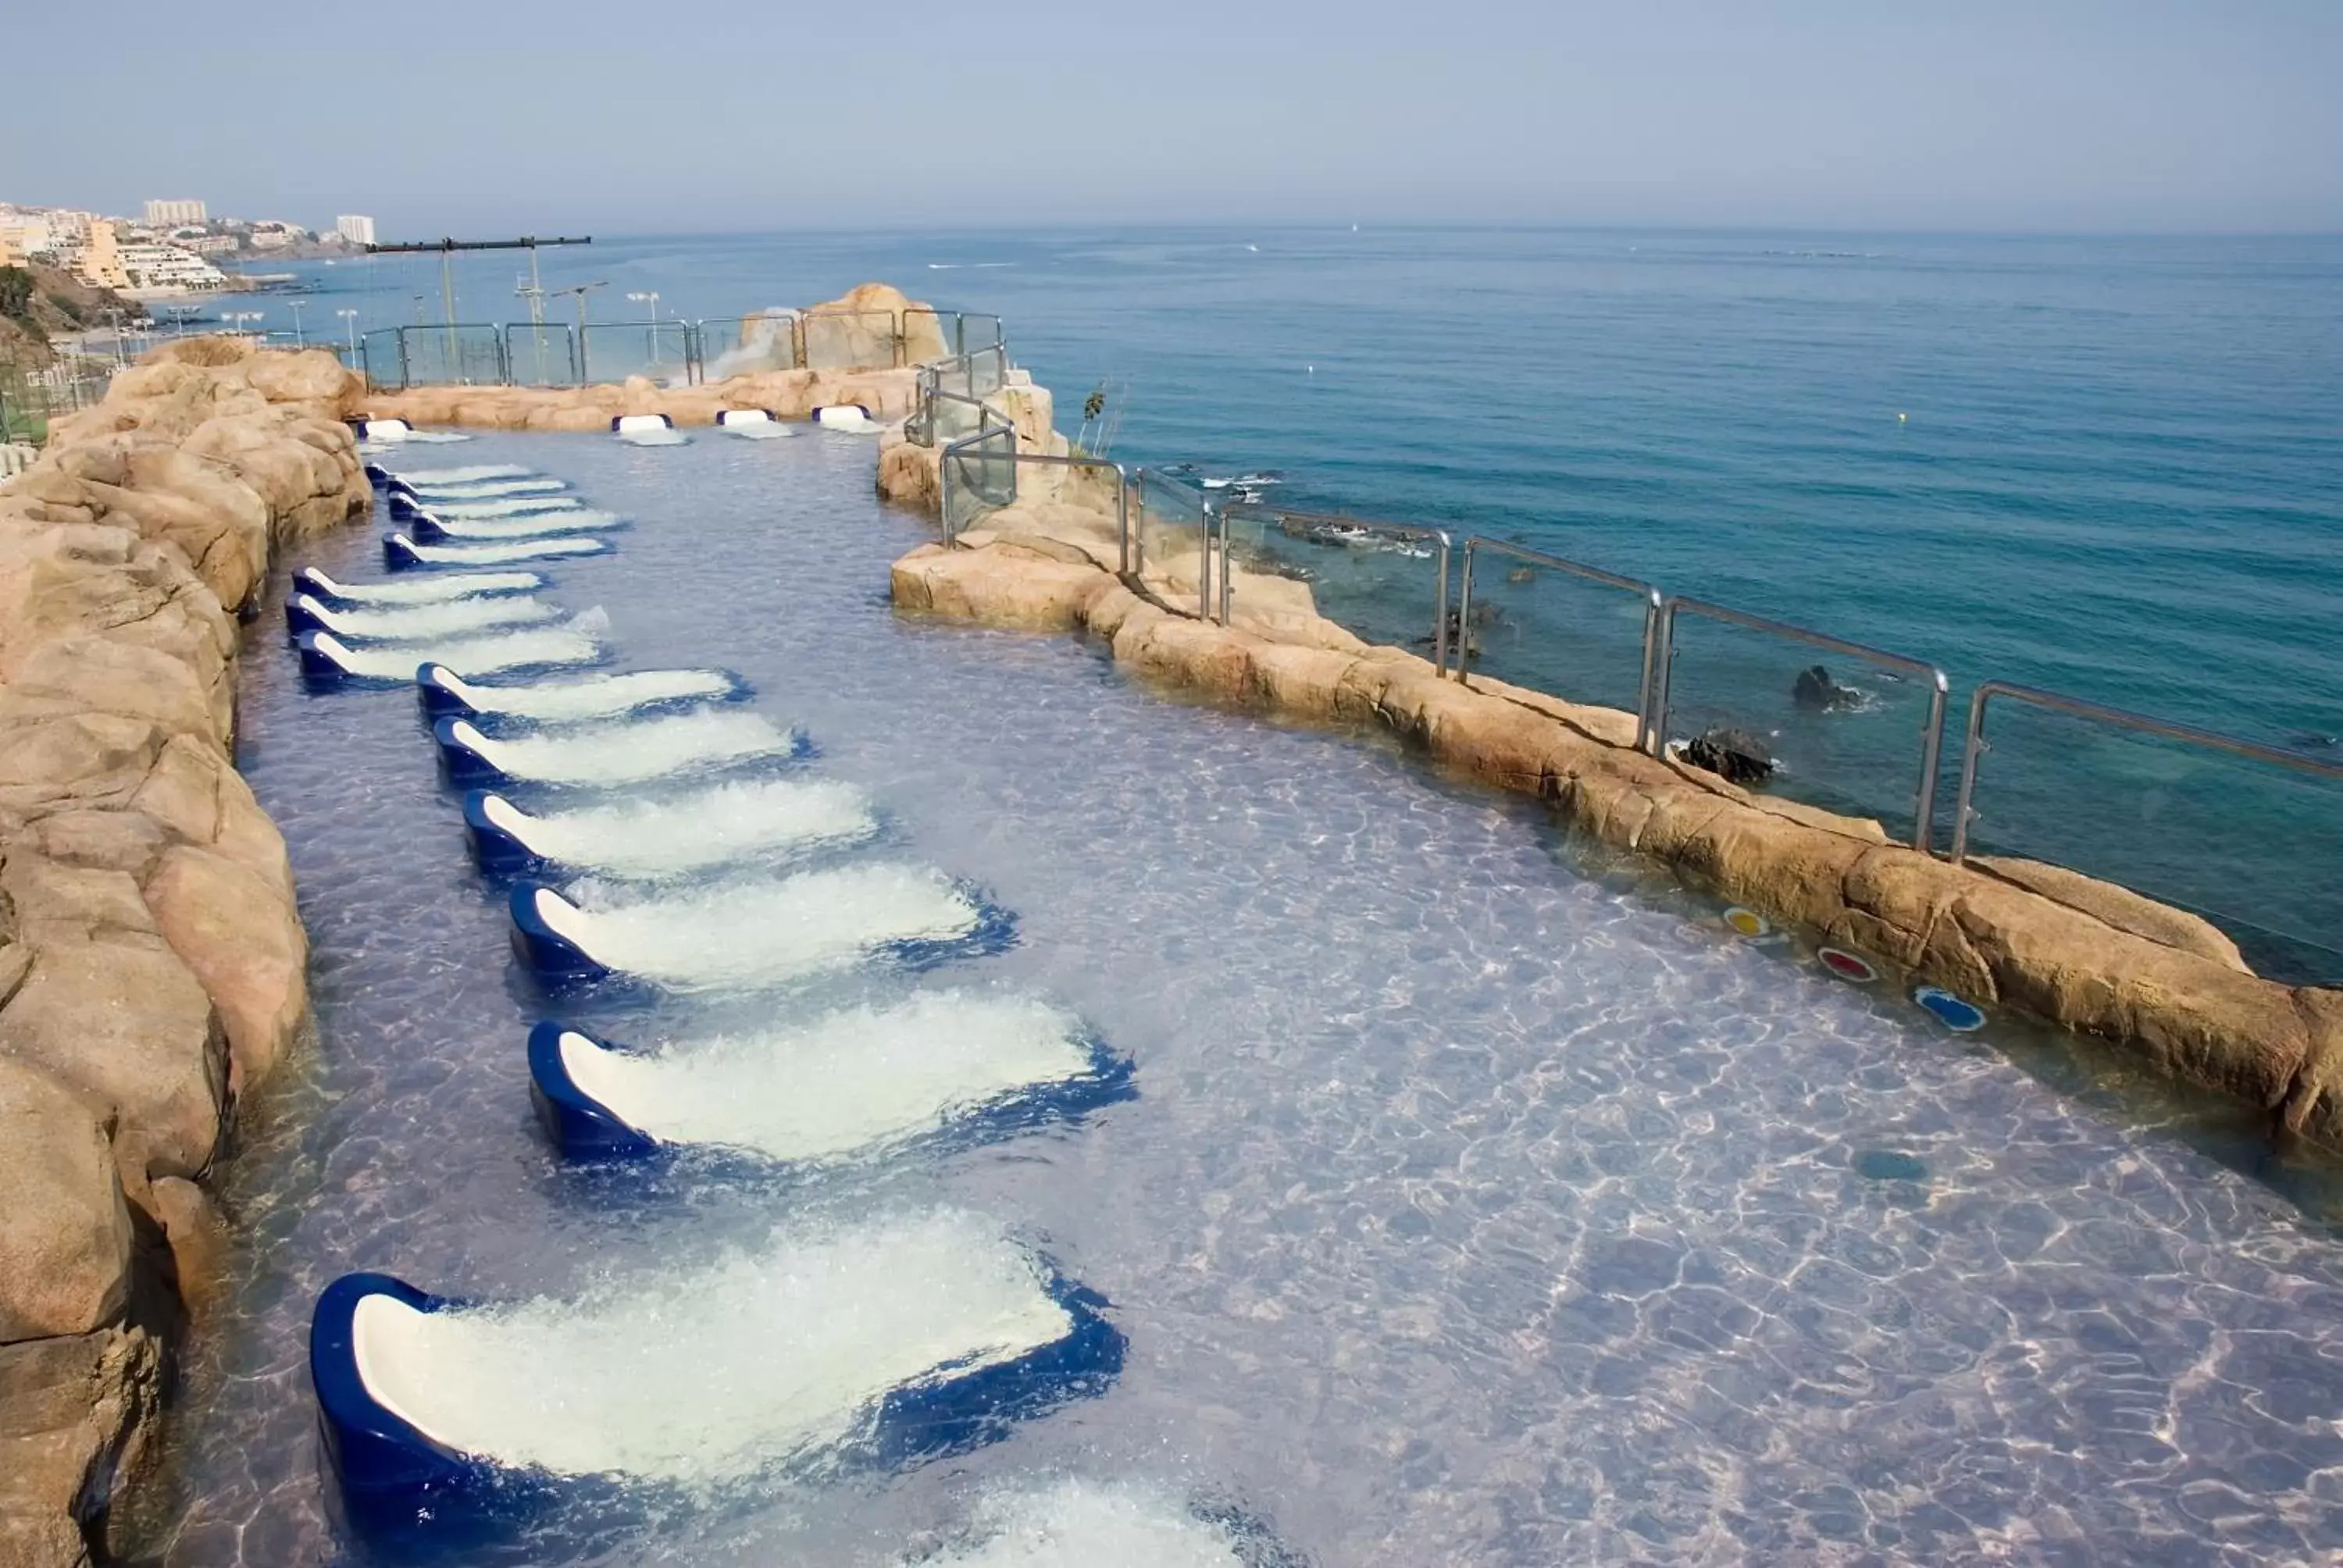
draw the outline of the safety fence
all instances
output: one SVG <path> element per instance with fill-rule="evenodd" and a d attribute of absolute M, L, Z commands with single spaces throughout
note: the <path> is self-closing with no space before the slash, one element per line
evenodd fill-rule
<path fill-rule="evenodd" d="M 112 359 L 69 354 L 57 356 L 51 363 L 38 366 L 12 358 L 0 358 L 0 444 L 44 445 L 46 441 L 48 422 L 101 402 L 116 366 Z"/>
<path fill-rule="evenodd" d="M 1934 662 L 1700 598 L 1512 541 L 1471 535 L 1458 544 L 1443 528 L 1281 508 L 1249 499 L 1227 506 L 1220 528 L 1243 571 L 1302 578 L 1363 638 L 1422 649 L 1452 680 L 1503 684 L 1618 710 L 1617 734 L 1653 756 L 1674 756 L 1770 794 L 1882 822 L 1898 840 L 2041 886 L 2043 866 L 2076 870 L 2199 914 L 2231 936 L 2258 971 L 2295 982 L 2343 980 L 2343 879 L 2276 874 L 2269 844 L 2285 843 L 2302 868 L 2343 865 L 2343 761 L 1995 680 L 1973 690 L 1966 747 L 1947 751 L 1952 680 Z M 1194 547 L 1192 512 L 1172 528 L 1151 495 L 1133 528 Z M 1956 779 L 1960 796 L 1948 849 L 1937 819 Z M 2304 744 L 2343 749 L 2343 739 L 2310 735 Z M 1232 589 L 1241 609 L 1251 578 Z"/>
<path fill-rule="evenodd" d="M 361 335 L 352 347 L 324 343 L 382 391 L 429 385 L 575 386 L 641 376 L 673 385 L 696 385 L 744 374 L 787 369 L 869 370 L 921 365 L 940 357 L 970 358 L 1005 371 L 1006 349 L 998 316 L 918 307 L 900 310 L 779 310 L 744 317 L 608 323 L 439 323 L 379 328 Z M 976 397 L 999 389 L 996 380 Z"/>

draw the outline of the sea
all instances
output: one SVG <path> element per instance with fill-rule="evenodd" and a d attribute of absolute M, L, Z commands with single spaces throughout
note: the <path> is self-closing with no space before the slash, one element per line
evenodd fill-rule
<path fill-rule="evenodd" d="M 729 317 L 883 279 L 944 308 L 998 313 L 1016 362 L 1054 390 L 1061 429 L 1224 500 L 1242 494 L 1261 508 L 1232 531 L 1263 562 L 1312 581 L 1327 611 L 1369 636 L 1430 648 L 1436 548 L 1294 525 L 1277 511 L 1347 514 L 1445 530 L 1453 587 L 1473 548 L 1476 610 L 1459 630 L 1471 669 L 1633 708 L 1640 688 L 1646 598 L 1538 558 L 1599 568 L 1695 602 L 1679 609 L 1669 734 L 1731 727 L 1770 751 L 1777 775 L 1768 786 L 1912 835 L 1935 666 L 1945 674 L 1943 751 L 1930 840 L 1947 846 L 1974 691 L 1986 680 L 2023 685 L 2272 747 L 2343 769 L 2343 237 L 2055 237 L 1538 228 L 1190 228 L 784 234 L 596 238 L 536 253 L 548 292 L 592 285 L 583 298 L 597 326 Z M 2343 780 L 1997 699 L 1978 752 L 1971 848 L 2080 869 L 2197 910 L 2221 925 L 2264 973 L 2343 982 Z M 264 311 L 263 328 L 349 343 L 367 330 L 442 319 L 442 258 L 433 255 L 297 264 L 312 293 L 224 299 L 213 308 Z M 526 321 L 527 260 L 512 251 L 451 258 L 448 280 L 461 321 Z M 1799 704 L 1799 673 L 1827 673 L 1825 704 Z M 578 296 L 555 294 L 548 317 L 570 321 Z"/>

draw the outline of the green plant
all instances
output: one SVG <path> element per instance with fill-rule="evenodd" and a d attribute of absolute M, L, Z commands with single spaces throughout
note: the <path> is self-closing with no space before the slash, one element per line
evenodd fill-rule
<path fill-rule="evenodd" d="M 35 282 L 32 273 L 25 267 L 0 267 L 0 315 L 29 325 L 35 293 Z"/>

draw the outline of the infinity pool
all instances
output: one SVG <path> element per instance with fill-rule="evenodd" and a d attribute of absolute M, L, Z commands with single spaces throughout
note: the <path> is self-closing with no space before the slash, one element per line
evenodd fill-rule
<path fill-rule="evenodd" d="M 1381 747 L 1165 700 L 1130 683 L 1094 645 L 905 622 L 887 606 L 885 565 L 927 531 L 874 502 L 868 441 L 818 433 L 754 444 L 702 432 L 690 446 L 640 450 L 596 437 L 488 437 L 407 461 L 519 464 L 570 481 L 586 505 L 634 519 L 612 555 L 543 567 L 567 608 L 606 610 L 620 668 L 724 666 L 755 684 L 754 710 L 815 740 L 801 774 L 866 792 L 880 824 L 866 856 L 938 868 L 1015 914 L 1017 944 L 916 974 L 853 969 L 752 994 L 727 989 L 566 1010 L 512 968 L 505 897 L 475 870 L 409 689 L 304 690 L 273 612 L 247 634 L 241 760 L 290 842 L 312 937 L 320 1046 L 248 1106 L 226 1196 L 242 1237 L 136 1529 L 143 1555 L 174 1565 L 336 1563 L 370 1555 L 337 1521 L 303 1356 L 310 1305 L 337 1274 L 369 1267 L 481 1302 L 613 1302 L 649 1333 L 694 1334 L 693 1282 L 778 1256 L 776 1235 L 857 1235 L 940 1211 L 997 1224 L 1104 1299 L 1128 1349 L 1111 1382 L 936 1463 L 765 1474 L 655 1499 L 580 1501 L 501 1545 L 448 1547 L 437 1560 L 739 1564 L 1083 1561 L 1148 1563 L 1452 1563 L 1835 1562 L 2267 1563 L 2330 1561 L 2343 1539 L 2343 1263 L 2314 1171 L 2254 1171 L 2244 1120 L 2193 1119 L 2115 1061 L 2016 1032 L 1952 1036 L 1892 992 L 1825 979 L 1791 944 L 1735 939 L 1709 903 L 1564 843 L 1534 807 L 1445 782 Z M 1031 994 L 1074 1015 L 1132 1067 L 1133 1096 L 1031 1131 L 808 1172 L 686 1160 L 656 1173 L 565 1167 L 531 1117 L 523 1039 L 546 1016 L 628 1041 L 783 1025 L 815 1010 L 959 992 Z M 346 579 L 381 576 L 377 539 L 354 530 L 299 559 Z"/>

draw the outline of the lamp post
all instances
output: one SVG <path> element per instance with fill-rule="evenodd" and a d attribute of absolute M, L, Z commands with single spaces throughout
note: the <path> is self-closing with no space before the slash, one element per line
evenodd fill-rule
<path fill-rule="evenodd" d="M 297 299 L 288 301 L 288 305 L 293 316 L 294 330 L 297 348 L 306 347 L 306 342 L 303 335 L 300 313 L 304 307 L 305 302 Z"/>
<path fill-rule="evenodd" d="M 356 355 L 358 347 L 355 323 L 358 314 L 357 309 L 346 307 L 337 309 L 335 314 L 345 321 L 349 351 Z"/>
<path fill-rule="evenodd" d="M 590 290 L 608 286 L 606 279 L 548 292 L 572 296 L 575 299 L 578 319 L 578 336 L 576 363 L 578 380 L 582 385 L 588 381 L 588 313 L 587 296 Z"/>
<path fill-rule="evenodd" d="M 647 362 L 655 368 L 659 362 L 657 340 L 658 310 L 660 295 L 655 291 L 628 293 L 628 301 L 649 304 L 649 321 L 646 336 Z"/>

